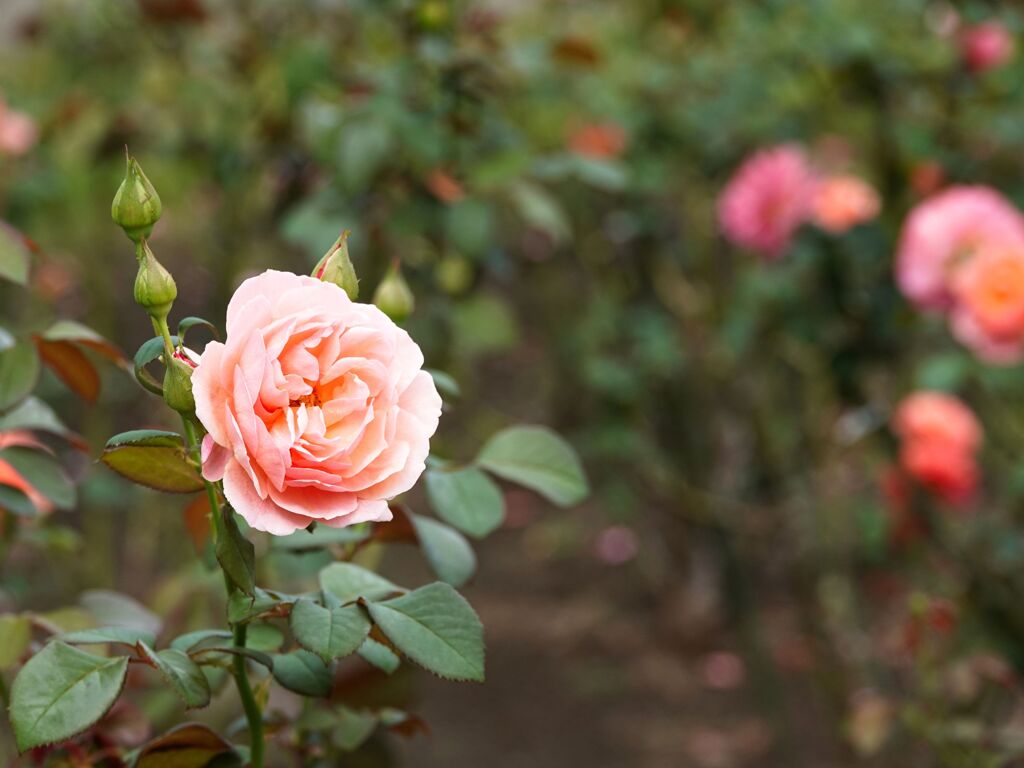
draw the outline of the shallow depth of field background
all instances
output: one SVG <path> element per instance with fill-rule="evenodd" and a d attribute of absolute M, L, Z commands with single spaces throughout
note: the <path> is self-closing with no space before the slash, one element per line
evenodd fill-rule
<path fill-rule="evenodd" d="M 30 292 L 0 283 L 0 321 L 29 327 L 57 314 L 82 319 L 132 354 L 152 329 L 132 301 L 133 251 L 108 214 L 128 145 L 162 195 L 165 211 L 151 245 L 179 282 L 177 314 L 219 319 L 238 281 L 269 266 L 306 273 L 345 227 L 366 298 L 393 259 L 399 259 L 418 300 L 409 328 L 432 367 L 450 372 L 461 384 L 434 444 L 443 456 L 470 456 L 491 431 L 515 420 L 549 424 L 570 439 L 582 455 L 595 492 L 584 507 L 564 513 L 523 492 L 510 493 L 507 526 L 480 549 L 481 571 L 466 592 L 487 627 L 488 683 L 457 686 L 414 673 L 352 693 L 402 700 L 431 724 L 430 735 L 396 739 L 352 758 L 351 765 L 696 768 L 1011 765 L 1024 755 L 1024 708 L 1015 673 L 1024 667 L 1024 472 L 1024 378 L 1019 368 L 985 366 L 953 340 L 942 322 L 913 310 L 893 284 L 892 263 L 900 223 L 933 182 L 985 183 L 1024 203 L 1024 55 L 989 73 L 968 72 L 948 25 L 954 10 L 964 23 L 997 17 L 1015 35 L 1024 19 L 1014 3 L 907 0 L 608 0 L 485 2 L 462 0 L 42 0 L 36 4 L 0 0 L 0 90 L 8 103 L 36 118 L 41 141 L 22 159 L 0 158 L 0 215 L 39 243 Z M 4 576 L 16 604 L 47 608 L 67 604 L 85 587 L 117 588 L 162 611 L 189 611 L 188 593 L 204 580 L 181 519 L 185 499 L 141 491 L 90 460 L 77 459 L 82 502 L 50 523 L 66 527 L 62 554 L 16 558 Z M 806 228 L 775 264 L 727 244 L 718 231 L 714 201 L 739 162 L 758 148 L 788 141 L 837 154 L 882 196 L 880 217 L 839 237 Z M 966 510 L 931 505 L 935 533 L 909 537 L 898 529 L 880 480 L 897 455 L 886 425 L 898 400 L 921 386 L 957 391 L 985 425 L 981 492 Z M 50 380 L 42 393 L 97 452 L 109 434 L 162 420 L 129 375 L 107 368 L 100 403 L 87 409 Z M 384 567 L 414 579 L 422 567 L 411 550 Z M 158 723 L 180 714 L 169 701 L 147 704 Z M 278 554 L 271 569 L 313 568 Z"/>

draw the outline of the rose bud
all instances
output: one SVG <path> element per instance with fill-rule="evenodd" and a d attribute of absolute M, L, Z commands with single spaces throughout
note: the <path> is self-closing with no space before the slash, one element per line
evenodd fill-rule
<path fill-rule="evenodd" d="M 351 300 L 356 300 L 358 296 L 358 280 L 348 252 L 347 241 L 349 230 L 345 230 L 318 263 L 313 271 L 312 276 L 323 281 L 333 283 L 342 288 Z"/>
<path fill-rule="evenodd" d="M 125 177 L 115 195 L 111 209 L 113 221 L 119 225 L 130 239 L 137 243 L 150 235 L 154 224 L 159 220 L 162 212 L 162 204 L 156 191 L 142 170 L 135 158 L 128 156 L 127 161 L 127 169 Z"/>
<path fill-rule="evenodd" d="M 414 297 L 410 288 L 401 273 L 398 262 L 396 260 L 375 291 L 373 298 L 373 303 L 395 322 L 400 323 L 412 313 L 415 305 Z"/>
<path fill-rule="evenodd" d="M 142 240 L 138 246 L 139 268 L 134 287 L 135 300 L 153 319 L 164 322 L 178 293 L 173 276 L 158 261 L 146 242 Z"/>
<path fill-rule="evenodd" d="M 195 410 L 195 403 L 192 386 L 192 373 L 196 366 L 193 362 L 184 356 L 180 350 L 176 350 L 167 363 L 163 383 L 163 396 L 166 403 L 174 410 L 184 414 L 192 414 Z"/>

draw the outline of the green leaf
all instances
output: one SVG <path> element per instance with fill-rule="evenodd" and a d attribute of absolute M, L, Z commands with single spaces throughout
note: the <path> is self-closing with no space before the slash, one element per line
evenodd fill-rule
<path fill-rule="evenodd" d="M 454 528 L 427 517 L 410 514 L 408 516 L 416 534 L 421 548 L 434 573 L 442 580 L 456 587 L 463 585 L 476 571 L 476 556 L 468 541 Z"/>
<path fill-rule="evenodd" d="M 34 517 L 40 515 L 39 511 L 25 493 L 13 487 L 0 483 L 0 510 L 6 511 L 18 516 L 25 517 Z"/>
<path fill-rule="evenodd" d="M 378 724 L 378 717 L 371 712 L 363 710 L 356 710 L 342 706 L 337 708 L 337 716 L 335 725 L 331 732 L 331 742 L 337 748 L 343 751 L 353 751 L 362 745 L 374 732 Z"/>
<path fill-rule="evenodd" d="M 359 655 L 367 662 L 388 674 L 392 674 L 400 665 L 400 658 L 386 645 L 368 636 L 358 650 Z"/>
<path fill-rule="evenodd" d="M 251 597 L 237 591 L 232 592 L 228 600 L 228 621 L 232 624 L 244 623 L 263 615 L 277 616 L 286 615 L 297 598 L 277 592 L 257 588 Z"/>
<path fill-rule="evenodd" d="M 491 438 L 477 457 L 477 464 L 505 479 L 517 483 L 535 491 L 559 506 L 571 506 L 583 500 L 588 492 L 588 484 L 579 460 L 571 446 L 551 430 L 537 426 L 517 426 L 503 430 Z"/>
<path fill-rule="evenodd" d="M 53 640 L 73 645 L 116 644 L 125 645 L 133 648 L 140 643 L 151 645 L 156 641 L 153 633 L 144 629 L 120 626 L 109 626 L 92 629 L 88 629 L 70 632 L 56 636 Z"/>
<path fill-rule="evenodd" d="M 174 728 L 144 745 L 137 756 L 134 768 L 207 768 L 216 757 L 223 755 L 232 755 L 234 751 L 228 742 L 206 726 L 194 723 L 189 723 Z"/>
<path fill-rule="evenodd" d="M 29 272 L 30 254 L 24 236 L 5 223 L 0 221 L 0 277 L 24 286 L 27 282 Z"/>
<path fill-rule="evenodd" d="M 31 638 L 31 624 L 27 616 L 11 614 L 2 614 L 0 618 L 0 670 L 10 669 L 17 664 L 28 649 Z"/>
<path fill-rule="evenodd" d="M 177 331 L 177 335 L 180 344 L 184 345 L 187 331 L 191 328 L 197 326 L 203 326 L 209 329 L 214 338 L 219 338 L 218 329 L 213 323 L 200 317 L 192 316 L 181 319 L 178 325 Z"/>
<path fill-rule="evenodd" d="M 319 580 L 321 589 L 343 603 L 348 603 L 362 597 L 368 600 L 378 600 L 405 590 L 377 574 L 351 563 L 339 562 L 330 565 L 320 571 Z"/>
<path fill-rule="evenodd" d="M 77 437 L 62 423 L 55 413 L 47 404 L 35 397 L 28 397 L 12 410 L 0 416 L 0 431 L 6 431 L 20 429 L 42 431 L 57 435 L 73 441 Z"/>
<path fill-rule="evenodd" d="M 384 602 L 367 604 L 374 621 L 400 651 L 431 672 L 450 679 L 480 681 L 484 680 L 484 654 L 482 625 L 469 603 L 449 585 L 438 582 L 422 587 L 407 594 Z"/>
<path fill-rule="evenodd" d="M 162 491 L 181 493 L 189 493 L 201 490 L 206 487 L 197 467 L 189 460 L 182 440 L 176 433 L 157 430 L 136 430 L 116 435 L 109 440 L 101 457 L 102 461 L 112 469 L 133 482 Z"/>
<path fill-rule="evenodd" d="M 284 635 L 282 631 L 272 624 L 266 623 L 251 623 L 247 629 L 246 647 L 253 650 L 267 653 L 279 650 L 284 642 Z"/>
<path fill-rule="evenodd" d="M 38 380 L 40 372 L 40 361 L 34 345 L 29 339 L 7 344 L 0 344 L 0 413 L 9 410 L 26 398 L 32 391 Z M 2 341 L 10 341 L 9 337 Z"/>
<path fill-rule="evenodd" d="M 273 677 L 285 688 L 301 695 L 317 697 L 326 697 L 330 694 L 333 682 L 333 678 L 330 668 L 315 654 L 303 649 L 299 649 L 287 654 L 278 654 L 273 657 Z"/>
<path fill-rule="evenodd" d="M 336 658 L 349 655 L 357 650 L 366 638 L 372 626 L 358 605 L 331 608 L 321 606 L 313 601 L 304 599 L 297 602 L 293 607 L 290 619 L 290 626 L 296 641 L 306 649 L 317 654 L 326 664 Z"/>
<path fill-rule="evenodd" d="M 157 652 L 141 640 L 136 646 L 143 657 L 156 668 L 186 705 L 186 709 L 202 708 L 209 704 L 211 696 L 209 685 L 199 666 L 184 652 L 171 648 Z"/>
<path fill-rule="evenodd" d="M 0 451 L 0 461 L 6 462 L 26 480 L 33 487 L 53 502 L 58 509 L 72 509 L 75 505 L 77 495 L 73 484 L 66 475 L 57 460 L 46 452 L 27 448 L 11 448 Z"/>
<path fill-rule="evenodd" d="M 497 484 L 479 469 L 471 467 L 452 471 L 430 469 L 426 473 L 426 486 L 428 498 L 432 508 L 443 520 L 468 534 L 479 538 L 488 535 L 502 523 L 505 513 L 503 494 Z"/>
<path fill-rule="evenodd" d="M 153 393 L 162 396 L 162 383 L 155 378 L 146 368 L 148 364 L 160 358 L 164 351 L 163 337 L 156 336 L 143 343 L 138 349 L 134 357 L 133 364 L 135 377 L 144 388 Z M 175 336 L 171 336 L 171 341 L 175 346 L 179 339 Z"/>
<path fill-rule="evenodd" d="M 103 626 L 131 628 L 154 635 L 158 634 L 162 625 L 162 620 L 135 599 L 123 594 L 108 590 L 87 590 L 80 598 L 79 603 Z"/>
<path fill-rule="evenodd" d="M 203 629 L 187 633 L 179 636 L 170 642 L 170 648 L 184 652 L 188 652 L 198 647 L 199 645 L 209 641 L 218 641 L 229 640 L 233 637 L 230 631 L 222 629 Z"/>
<path fill-rule="evenodd" d="M 333 545 L 359 543 L 368 539 L 372 533 L 368 525 L 358 525 L 342 528 L 332 528 L 325 526 L 318 526 L 313 531 L 301 530 L 285 536 L 274 536 L 270 545 L 273 549 L 284 550 L 293 552 L 316 551 Z"/>
<path fill-rule="evenodd" d="M 225 656 L 241 656 L 269 669 L 273 667 L 272 657 L 266 653 L 245 647 L 229 646 L 212 646 L 195 649 L 188 655 L 199 664 L 215 664 L 223 662 Z"/>
<path fill-rule="evenodd" d="M 47 645 L 27 662 L 16 677 L 11 690 L 10 716 L 19 752 L 68 739 L 88 728 L 102 718 L 118 698 L 126 678 L 128 657 L 104 658 L 95 656 L 60 642 L 54 642 Z"/>
<path fill-rule="evenodd" d="M 253 545 L 240 531 L 233 513 L 226 505 L 220 512 L 222 516 L 221 534 L 216 543 L 216 558 L 232 583 L 243 593 L 250 596 L 255 596 L 255 550 Z"/>

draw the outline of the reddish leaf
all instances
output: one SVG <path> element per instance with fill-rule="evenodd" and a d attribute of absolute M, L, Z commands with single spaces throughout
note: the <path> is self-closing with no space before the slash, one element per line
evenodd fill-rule
<path fill-rule="evenodd" d="M 62 320 L 55 323 L 40 336 L 47 341 L 62 341 L 74 343 L 91 349 L 119 366 L 127 367 L 128 359 L 118 347 L 88 327 L 71 320 Z"/>
<path fill-rule="evenodd" d="M 210 537 L 210 504 L 206 494 L 199 494 L 183 509 L 183 517 L 188 534 L 197 553 L 202 554 Z"/>
<path fill-rule="evenodd" d="M 85 355 L 71 343 L 66 341 L 49 341 L 37 335 L 35 342 L 41 358 L 67 386 L 90 403 L 95 401 L 99 393 L 100 379 L 93 365 Z"/>

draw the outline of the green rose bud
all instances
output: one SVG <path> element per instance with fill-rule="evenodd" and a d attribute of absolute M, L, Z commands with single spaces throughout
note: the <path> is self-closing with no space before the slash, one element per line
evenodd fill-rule
<path fill-rule="evenodd" d="M 399 324 L 412 313 L 415 305 L 414 297 L 410 288 L 401 273 L 397 260 L 382 280 L 373 296 L 373 303 L 394 321 Z"/>
<path fill-rule="evenodd" d="M 163 396 L 166 403 L 173 409 L 183 414 L 192 414 L 195 410 L 195 402 L 193 394 L 191 377 L 195 366 L 185 353 L 176 349 L 169 361 L 167 361 L 163 383 Z"/>
<path fill-rule="evenodd" d="M 137 256 L 140 264 L 134 287 L 135 300 L 155 321 L 165 322 L 177 294 L 176 284 L 172 276 L 158 261 L 146 242 L 142 240 L 137 246 Z"/>
<path fill-rule="evenodd" d="M 345 230 L 318 263 L 312 272 L 313 276 L 323 281 L 333 283 L 342 288 L 351 300 L 355 301 L 358 296 L 358 280 L 355 270 L 348 253 L 347 242 L 349 231 Z"/>
<path fill-rule="evenodd" d="M 117 191 L 111 207 L 112 217 L 115 223 L 122 227 L 128 237 L 137 243 L 150 235 L 154 224 L 159 220 L 162 212 L 162 205 L 158 194 L 142 170 L 135 158 L 128 156 L 127 161 L 127 169 L 125 177 Z"/>

